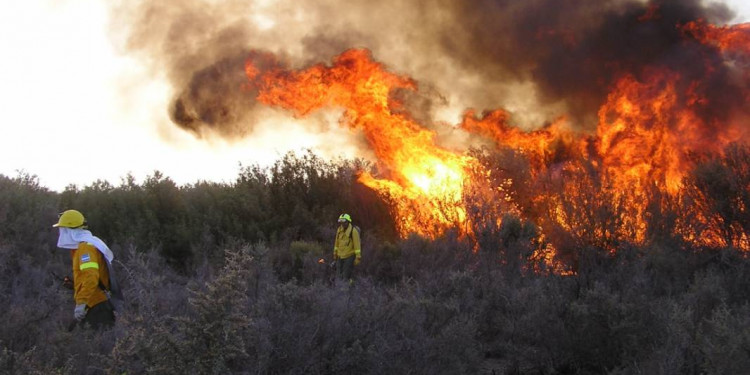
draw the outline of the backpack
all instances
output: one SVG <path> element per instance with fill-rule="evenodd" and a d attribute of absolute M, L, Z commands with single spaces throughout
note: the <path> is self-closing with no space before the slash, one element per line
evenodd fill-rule
<path fill-rule="evenodd" d="M 353 224 L 351 224 L 353 228 L 353 229 L 350 233 L 350 242 L 353 241 L 353 233 L 355 229 L 359 234 L 360 238 L 360 243 L 362 238 L 362 233 L 359 227 Z M 361 247 L 361 244 L 360 245 Z"/>

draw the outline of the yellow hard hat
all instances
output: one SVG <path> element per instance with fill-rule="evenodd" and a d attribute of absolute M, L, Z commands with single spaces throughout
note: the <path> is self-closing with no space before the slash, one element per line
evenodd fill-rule
<path fill-rule="evenodd" d="M 85 225 L 86 223 L 85 219 L 82 213 L 76 210 L 66 210 L 59 215 L 59 219 L 57 223 L 52 226 L 55 227 L 78 228 Z"/>
<path fill-rule="evenodd" d="M 341 214 L 338 219 L 339 222 L 342 222 L 346 221 L 351 222 L 351 219 L 350 215 L 345 213 L 346 214 Z"/>

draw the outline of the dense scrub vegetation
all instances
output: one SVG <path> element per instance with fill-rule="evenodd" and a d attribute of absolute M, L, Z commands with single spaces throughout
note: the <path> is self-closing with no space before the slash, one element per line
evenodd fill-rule
<path fill-rule="evenodd" d="M 475 241 L 450 232 L 434 241 L 414 236 L 399 241 L 387 205 L 374 192 L 356 183 L 356 172 L 368 165 L 358 161 L 325 162 L 313 155 L 288 155 L 269 168 L 243 167 L 234 183 L 199 182 L 183 187 L 157 172 L 141 183 L 127 176 L 118 187 L 104 181 L 55 193 L 39 185 L 35 176 L 0 177 L 0 304 L 6 307 L 0 311 L 0 372 L 24 374 L 151 373 L 417 374 L 499 373 L 546 374 L 745 374 L 750 367 L 750 262 L 740 248 L 748 240 L 749 150 L 736 147 L 724 156 L 702 158 L 686 181 L 686 194 L 675 199 L 653 195 L 648 213 L 649 239 L 637 245 L 615 237 L 602 237 L 618 208 L 592 198 L 570 217 L 584 217 L 572 227 L 555 229 L 560 257 L 575 273 L 565 276 L 552 271 L 535 252 L 543 241 L 535 221 L 520 218 L 541 217 L 544 205 L 530 206 L 540 212 L 503 213 L 502 221 L 478 202 L 473 210 Z M 93 233 L 105 240 L 116 253 L 115 265 L 127 299 L 120 308 L 116 327 L 109 331 L 68 330 L 73 308 L 70 291 L 61 286 L 61 277 L 70 273 L 69 253 L 55 248 L 57 232 L 50 227 L 59 211 L 76 207 L 86 215 Z M 336 285 L 329 262 L 336 217 L 348 211 L 363 230 L 364 259 L 353 285 Z M 523 185 L 525 168 L 522 160 L 512 153 L 484 154 L 484 162 Z M 685 223 L 674 223 L 684 205 L 701 203 L 710 215 Z M 692 233 L 724 239 L 723 246 L 703 246 L 683 236 Z M 531 201 L 530 188 L 520 188 L 513 199 Z M 550 197 L 565 197 L 552 184 L 545 186 Z M 598 197 L 594 189 L 579 192 Z"/>

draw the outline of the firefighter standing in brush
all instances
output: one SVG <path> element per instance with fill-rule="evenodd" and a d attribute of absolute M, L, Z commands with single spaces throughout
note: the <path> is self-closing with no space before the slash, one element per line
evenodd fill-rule
<path fill-rule="evenodd" d="M 74 317 L 79 324 L 86 323 L 95 329 L 113 326 L 115 322 L 114 307 L 109 298 L 109 291 L 119 294 L 119 289 L 111 282 L 114 278 L 110 278 L 110 265 L 113 258 L 113 253 L 103 241 L 86 230 L 86 222 L 83 215 L 79 211 L 73 210 L 67 210 L 60 215 L 57 223 L 52 226 L 59 229 L 58 247 L 71 250 L 75 307 L 73 313 Z"/>
<path fill-rule="evenodd" d="M 348 280 L 352 281 L 352 273 L 354 266 L 359 265 L 361 258 L 361 246 L 359 229 L 351 223 L 351 218 L 349 214 L 341 214 L 338 219 L 338 227 L 335 240 L 333 254 L 333 258 L 336 263 L 337 271 L 337 275 L 339 279 Z"/>

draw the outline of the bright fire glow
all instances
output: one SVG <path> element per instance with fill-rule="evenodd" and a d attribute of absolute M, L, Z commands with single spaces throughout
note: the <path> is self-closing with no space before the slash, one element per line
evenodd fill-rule
<path fill-rule="evenodd" d="M 262 74 L 253 59 L 248 60 L 246 67 L 247 76 L 259 91 L 258 100 L 266 104 L 279 106 L 290 110 L 300 117 L 325 106 L 340 107 L 344 110 L 343 123 L 353 128 L 361 129 L 384 170 L 383 177 L 376 177 L 364 172 L 359 178 L 360 182 L 374 189 L 391 201 L 397 214 L 397 227 L 402 237 L 412 232 L 430 236 L 438 235 L 448 228 L 458 226 L 467 219 L 461 202 L 466 168 L 476 161 L 439 146 L 435 142 L 435 134 L 416 123 L 406 115 L 393 111 L 403 105 L 391 97 L 395 89 L 415 90 L 417 85 L 411 80 L 385 71 L 382 65 L 371 60 L 367 50 L 348 50 L 336 58 L 331 66 L 316 65 L 301 71 L 290 71 L 279 68 L 276 64 Z"/>
<path fill-rule="evenodd" d="M 466 131 L 492 139 L 498 148 L 514 150 L 528 161 L 530 178 L 523 187 L 515 187 L 514 180 L 484 169 L 478 159 L 437 145 L 434 133 L 419 124 L 403 111 L 404 104 L 395 99 L 393 94 L 399 90 L 416 90 L 416 84 L 411 79 L 388 72 L 364 50 L 348 50 L 335 58 L 330 66 L 319 64 L 299 71 L 284 69 L 271 55 L 256 55 L 247 60 L 246 73 L 261 102 L 290 110 L 298 117 L 324 107 L 342 108 L 342 124 L 362 131 L 378 160 L 378 176 L 364 172 L 358 177 L 361 183 L 379 192 L 391 205 L 402 238 L 413 232 L 433 238 L 451 228 L 458 228 L 462 234 L 472 235 L 472 225 L 479 221 L 467 205 L 467 194 L 479 192 L 482 200 L 500 202 L 493 206 L 539 224 L 552 249 L 561 230 L 577 239 L 578 246 L 594 245 L 614 252 L 619 242 L 643 243 L 648 237 L 647 215 L 653 196 L 668 196 L 680 201 L 686 175 L 695 165 L 694 154 L 706 152 L 721 154 L 731 143 L 744 142 L 747 132 L 744 120 L 705 114 L 714 99 L 709 94 L 715 60 L 696 61 L 703 69 L 689 77 L 663 66 L 647 66 L 640 71 L 619 73 L 598 112 L 598 125 L 595 133 L 583 134 L 573 131 L 564 117 L 538 130 L 525 132 L 509 125 L 510 114 L 499 109 L 478 116 L 473 110 L 467 110 L 460 126 Z M 698 21 L 680 26 L 687 39 L 693 38 L 705 48 L 717 47 L 723 53 L 750 54 L 750 26 L 716 27 Z M 676 221 L 673 230 L 680 231 L 690 216 L 711 223 L 697 204 Z M 683 233 L 683 238 L 705 244 L 718 244 L 719 235 L 702 237 Z M 737 243 L 748 245 L 746 235 Z M 501 217 L 504 212 L 494 212 L 495 217 Z M 745 105 L 750 97 L 744 92 Z M 747 77 L 747 69 L 740 71 Z"/>

